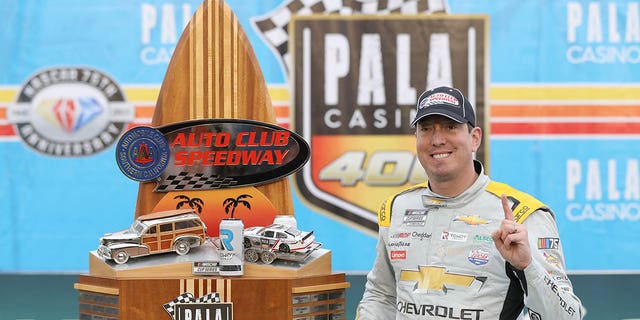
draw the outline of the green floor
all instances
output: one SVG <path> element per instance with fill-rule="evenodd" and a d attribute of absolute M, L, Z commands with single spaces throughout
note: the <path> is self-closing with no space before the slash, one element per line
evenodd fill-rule
<path fill-rule="evenodd" d="M 60 320 L 77 319 L 78 315 L 77 301 L 78 295 L 73 286 L 77 281 L 77 275 L 62 275 L 0 274 L 0 320 Z M 637 300 L 640 295 L 640 275 L 573 275 L 572 279 L 576 293 L 580 296 L 588 310 L 587 320 L 607 320 L 640 319 L 640 305 Z M 352 285 L 347 291 L 347 319 L 353 319 L 355 315 L 355 308 L 362 294 L 365 280 L 365 275 L 347 275 L 347 280 Z"/>

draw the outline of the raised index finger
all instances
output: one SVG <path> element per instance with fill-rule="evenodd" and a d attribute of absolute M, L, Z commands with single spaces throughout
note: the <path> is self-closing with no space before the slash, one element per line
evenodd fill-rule
<path fill-rule="evenodd" d="M 504 193 L 501 198 L 502 205 L 504 213 L 505 218 L 506 220 L 515 221 L 512 211 L 508 203 L 507 197 Z"/>

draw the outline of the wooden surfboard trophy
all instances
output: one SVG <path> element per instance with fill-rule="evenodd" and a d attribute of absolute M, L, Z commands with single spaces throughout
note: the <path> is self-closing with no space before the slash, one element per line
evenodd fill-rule
<path fill-rule="evenodd" d="M 161 87 L 152 121 L 154 127 L 182 121 L 211 118 L 229 118 L 253 120 L 275 124 L 275 118 L 267 86 L 252 48 L 235 15 L 222 0 L 204 1 L 200 8 L 196 11 L 177 44 Z M 279 214 L 288 215 L 293 214 L 292 196 L 288 179 L 284 179 L 255 187 L 271 201 Z M 140 184 L 136 208 L 136 219 L 139 215 L 151 212 L 164 194 L 152 191 L 155 186 L 155 182 L 146 182 Z"/>
<path fill-rule="evenodd" d="M 81 275 L 75 287 L 79 292 L 79 312 L 82 319 L 183 319 L 187 311 L 193 319 L 233 319 L 239 320 L 312 318 L 345 319 L 347 282 L 343 273 L 335 274 L 331 272 L 331 252 L 323 249 L 310 263 L 303 263 L 301 267 L 283 265 L 279 267 L 246 263 L 244 276 L 227 277 L 197 272 L 196 264 L 208 262 L 201 256 L 211 251 L 198 251 L 194 261 L 191 253 L 175 258 L 175 253 L 165 253 L 158 260 L 147 257 L 120 266 L 100 258 L 94 251 L 90 253 L 89 275 Z M 236 17 L 223 0 L 205 0 L 196 11 L 177 44 L 162 84 L 151 126 L 155 128 L 183 122 L 213 119 L 237 119 L 274 124 L 275 118 L 266 84 L 251 45 Z M 255 188 L 269 200 L 279 215 L 293 215 L 292 195 L 287 177 L 249 187 Z M 140 182 L 134 218 L 162 209 L 169 193 L 157 191 L 155 182 Z M 221 193 L 234 188 L 217 190 L 201 190 L 187 195 L 199 196 L 210 192 Z M 211 303 L 211 297 L 217 297 L 219 304 Z M 185 300 L 187 295 L 198 299 Z M 217 230 L 218 225 L 206 225 Z"/>

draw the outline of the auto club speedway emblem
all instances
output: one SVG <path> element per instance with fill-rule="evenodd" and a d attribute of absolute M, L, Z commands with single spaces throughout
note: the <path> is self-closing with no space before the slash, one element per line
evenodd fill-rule
<path fill-rule="evenodd" d="M 122 172 L 131 179 L 143 182 L 156 180 L 156 192 L 199 190 L 208 190 L 257 185 L 283 178 L 300 169 L 309 160 L 310 148 L 306 141 L 296 133 L 272 124 L 249 120 L 229 119 L 204 119 L 175 123 L 155 128 L 147 127 L 137 127 L 127 131 L 117 143 L 116 159 Z"/>
<path fill-rule="evenodd" d="M 153 128 L 144 126 L 129 129 L 120 139 L 117 145 L 116 152 L 116 160 L 120 169 L 128 178 L 138 181 L 149 181 L 158 178 L 167 166 L 169 157 L 169 147 L 163 135 L 157 130 Z"/>
<path fill-rule="evenodd" d="M 38 71 L 26 81 L 19 92 L 15 104 L 8 106 L 7 119 L 15 125 L 16 133 L 27 146 L 37 152 L 56 157 L 75 157 L 88 156 L 102 151 L 113 144 L 134 118 L 134 106 L 126 102 L 125 94 L 113 78 L 98 70 L 86 67 L 53 67 Z"/>
<path fill-rule="evenodd" d="M 447 11 L 447 1 L 407 0 L 394 2 L 370 0 L 336 2 L 331 7 L 326 2 L 286 1 L 277 9 L 264 16 L 253 20 L 254 26 L 277 55 L 293 82 L 291 95 L 294 126 L 312 146 L 310 162 L 294 179 L 298 190 L 308 202 L 342 221 L 349 221 L 374 233 L 377 229 L 377 210 L 383 199 L 411 185 L 425 181 L 426 175 L 415 156 L 414 129 L 410 127 L 418 96 L 428 88 L 444 85 L 460 88 L 469 98 L 476 109 L 478 123 L 485 124 L 485 113 L 488 17 L 484 15 L 430 15 L 430 13 Z M 488 143 L 484 143 L 475 156 L 486 164 Z M 291 17 L 283 22 L 282 16 Z"/>

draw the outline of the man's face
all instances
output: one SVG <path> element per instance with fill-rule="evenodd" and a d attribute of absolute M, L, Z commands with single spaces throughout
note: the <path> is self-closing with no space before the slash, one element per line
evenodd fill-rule
<path fill-rule="evenodd" d="M 479 127 L 473 128 L 470 133 L 467 123 L 459 123 L 444 116 L 436 115 L 431 115 L 421 120 L 416 127 L 416 149 L 418 158 L 426 172 L 430 181 L 437 182 L 442 182 L 454 180 L 461 175 L 470 174 L 473 172 L 473 152 L 477 151 L 481 142 L 482 132 Z"/>

